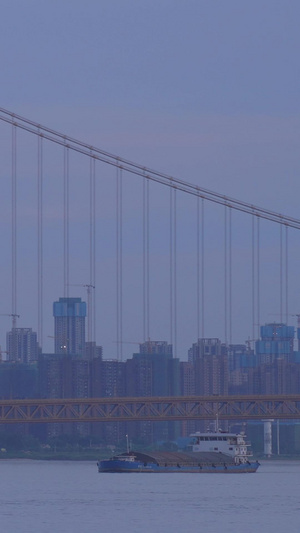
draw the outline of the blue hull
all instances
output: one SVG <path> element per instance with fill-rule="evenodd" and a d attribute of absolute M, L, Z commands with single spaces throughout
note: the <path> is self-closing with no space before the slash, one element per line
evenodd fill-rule
<path fill-rule="evenodd" d="M 252 473 L 256 472 L 259 466 L 259 462 L 253 462 L 238 464 L 201 465 L 194 466 L 188 465 L 178 465 L 174 466 L 170 465 L 162 466 L 155 463 L 148 463 L 146 464 L 139 461 L 127 461 L 114 459 L 110 459 L 97 462 L 99 472 L 105 473 L 226 473 Z"/>

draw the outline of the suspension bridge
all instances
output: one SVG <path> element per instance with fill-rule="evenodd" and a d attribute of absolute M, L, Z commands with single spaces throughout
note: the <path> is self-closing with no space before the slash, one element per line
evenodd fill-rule
<path fill-rule="evenodd" d="M 25 323 L 36 329 L 41 350 L 46 352 L 52 326 L 51 306 L 56 297 L 87 291 L 87 340 L 105 345 L 104 357 L 124 359 L 124 345 L 130 340 L 137 344 L 149 339 L 166 338 L 172 344 L 174 357 L 184 358 L 190 345 L 200 337 L 221 337 L 226 345 L 259 338 L 259 328 L 275 311 L 278 321 L 288 323 L 291 309 L 296 315 L 299 290 L 299 219 L 211 191 L 180 177 L 170 175 L 110 153 L 4 109 L 0 108 L 1 166 L 2 196 L 1 200 L 2 223 L 1 249 L 4 264 L 1 279 L 2 292 L 1 315 L 12 318 L 12 328 Z M 277 398 L 203 398 L 67 400 L 15 400 L 0 403 L 0 422 L 29 421 L 54 421 L 150 419 L 156 416 L 163 420 L 214 417 L 271 418 L 298 418 L 299 398 L 282 396 Z M 6 325 L 2 322 L 1 329 L 3 336 Z"/>
<path fill-rule="evenodd" d="M 276 311 L 277 320 L 288 322 L 291 304 L 297 313 L 295 296 L 298 292 L 296 269 L 300 220 L 208 190 L 184 180 L 127 160 L 48 128 L 0 107 L 2 150 L 2 200 L 3 234 L 1 246 L 5 264 L 2 275 L 2 312 L 12 317 L 12 325 L 29 320 L 38 333 L 39 344 L 43 348 L 50 335 L 50 306 L 57 295 L 69 296 L 76 286 L 76 292 L 87 290 L 88 309 L 87 341 L 100 341 L 109 332 L 110 352 L 116 347 L 116 357 L 122 360 L 125 341 L 143 342 L 150 338 L 169 338 L 175 356 L 182 357 L 182 347 L 187 341 L 183 336 L 187 330 L 191 342 L 199 337 L 221 336 L 226 344 L 235 342 L 239 329 L 248 334 L 245 338 L 258 339 L 260 323 L 270 321 L 270 315 Z"/>

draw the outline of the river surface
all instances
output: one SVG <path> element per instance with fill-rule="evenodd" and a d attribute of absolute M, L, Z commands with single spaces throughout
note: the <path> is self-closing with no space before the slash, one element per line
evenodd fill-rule
<path fill-rule="evenodd" d="M 256 474 L 98 474 L 95 462 L 38 461 L 22 460 L 1 460 L 0 465 L 0 516 L 1 532 L 10 533 L 136 533 L 187 533 L 191 532 L 236 533 L 295 533 L 300 531 L 300 461 L 281 461 L 263 462 Z"/>

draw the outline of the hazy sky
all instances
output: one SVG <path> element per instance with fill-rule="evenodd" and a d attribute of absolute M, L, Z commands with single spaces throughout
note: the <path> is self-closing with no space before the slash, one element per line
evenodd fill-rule
<path fill-rule="evenodd" d="M 111 152 L 208 188 L 295 217 L 299 217 L 299 139 L 300 121 L 299 30 L 300 4 L 298 0 L 180 0 L 50 0 L 2 0 L 0 26 L 1 106 L 31 119 Z M 107 295 L 103 286 L 98 305 L 100 325 L 97 341 L 104 344 L 106 357 L 114 356 L 113 309 L 108 319 L 100 303 Z M 266 253 L 265 262 L 271 278 L 270 285 L 262 298 L 266 304 L 261 319 L 268 322 L 277 304 L 272 299 L 277 280 L 272 277 L 274 245 Z M 290 283 L 291 313 L 300 312 L 297 255 L 290 259 L 291 277 Z M 242 343 L 251 333 L 251 324 L 239 323 L 240 306 L 250 306 L 249 293 L 235 302 L 236 313 L 235 340 Z M 234 249 L 243 269 L 251 260 L 250 242 L 236 230 Z M 186 350 L 196 338 L 183 311 L 180 326 L 188 332 L 180 336 L 181 358 L 186 357 Z M 10 171 L 5 149 L 10 132 L 1 126 L 2 184 Z M 44 307 L 50 311 L 44 335 L 52 335 L 51 302 L 61 295 L 58 288 L 49 287 Z M 140 332 L 133 327 L 137 317 L 127 311 L 128 331 L 124 331 L 124 339 L 140 341 Z M 32 304 L 26 307 L 20 294 L 21 326 L 36 327 L 31 315 Z M 21 237 L 18 250 L 19 263 L 29 264 L 28 250 Z M 49 173 L 60 174 L 58 159 L 48 156 Z M 3 261 L 2 283 L 7 288 L 9 277 L 9 258 Z M 129 192 L 128 217 L 134 208 L 134 201 L 139 202 L 136 188 Z M 59 260 L 49 256 L 45 249 L 46 270 L 58 268 Z M 9 321 L 3 316 L 0 341 L 3 349 Z M 190 233 L 187 218 L 183 213 L 182 237 L 182 244 Z M 47 192 L 53 195 L 52 209 L 44 216 L 55 217 L 55 195 L 49 182 Z M 275 243 L 275 238 L 268 227 L 261 243 Z M 207 336 L 222 336 L 222 329 L 213 326 L 207 329 Z M 157 206 L 157 220 L 167 208 L 167 197 Z M 162 329 L 153 327 L 153 338 L 161 337 L 167 327 L 167 318 Z M 87 283 L 80 269 L 73 276 L 74 283 Z M 6 220 L 9 215 L 2 207 L 3 230 L 8 236 L 9 230 Z M 237 294 L 241 295 L 246 281 L 237 275 Z M 212 280 L 206 291 L 215 298 L 217 290 Z M 128 256 L 128 266 L 134 264 L 138 251 L 134 250 Z M 179 248 L 184 264 L 192 251 Z M 221 320 L 222 304 L 210 311 Z M 104 251 L 101 275 L 113 265 L 104 260 Z M 211 231 L 208 241 L 218 248 L 218 241 Z M 2 289 L 5 295 L 4 314 L 10 304 L 9 295 Z M 184 305 L 190 305 L 181 279 Z M 157 266 L 167 265 L 167 258 L 159 257 Z M 3 185 L 2 196 L 9 200 L 9 190 Z M 19 194 L 26 196 L 26 183 L 20 186 Z M 1 245 L 10 254 L 8 241 Z M 262 278 L 267 287 L 267 269 Z M 291 239 L 296 251 L 299 241 Z M 211 257 L 211 266 L 220 261 Z M 104 214 L 107 202 L 103 202 L 101 209 Z M 213 228 L 215 217 L 212 210 L 211 223 Z M 130 308 L 130 291 L 128 287 L 128 304 Z M 128 234 L 133 230 L 128 222 Z M 24 282 L 21 272 L 19 284 Z M 133 244 L 128 237 L 128 248 Z"/>

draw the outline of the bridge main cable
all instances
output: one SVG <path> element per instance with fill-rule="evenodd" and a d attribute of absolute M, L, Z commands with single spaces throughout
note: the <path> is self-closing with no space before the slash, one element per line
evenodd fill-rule
<path fill-rule="evenodd" d="M 239 211 L 265 219 L 269 220 L 276 223 L 297 229 L 300 229 L 300 219 L 291 217 L 242 201 L 233 198 L 204 188 L 175 177 L 149 168 L 115 155 L 44 126 L 0 107 L 0 120 L 33 134 L 82 154 L 88 157 L 121 169 L 129 173 L 137 175 L 141 177 L 181 191 L 217 204 L 223 205 Z"/>

